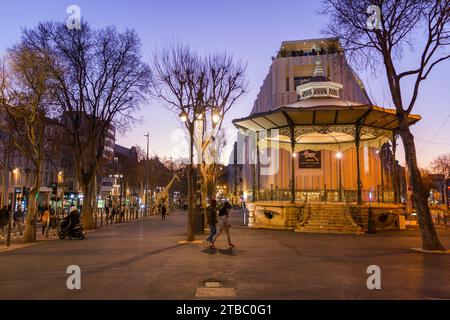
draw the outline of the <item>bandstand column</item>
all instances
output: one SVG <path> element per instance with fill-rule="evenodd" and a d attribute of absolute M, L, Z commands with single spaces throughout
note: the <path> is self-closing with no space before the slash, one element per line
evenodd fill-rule
<path fill-rule="evenodd" d="M 356 151 L 357 173 L 357 201 L 358 205 L 362 205 L 362 193 L 361 188 L 362 182 L 361 184 L 360 167 L 360 157 L 359 153 L 360 141 L 361 125 L 357 124 L 356 127 L 355 143 Z"/>
<path fill-rule="evenodd" d="M 257 159 L 256 176 L 257 174 L 256 199 L 259 201 L 261 197 L 260 196 L 261 183 L 260 180 L 261 176 L 260 171 L 261 170 L 260 163 L 260 151 L 259 147 L 260 137 L 259 131 L 257 131 L 256 135 L 256 139 Z"/>
<path fill-rule="evenodd" d="M 384 175 L 383 158 L 383 145 L 379 150 L 380 170 L 381 178 L 381 200 L 384 204 L 385 199 L 384 196 L 385 187 L 384 189 Z"/>
<path fill-rule="evenodd" d="M 393 136 L 392 142 L 393 158 L 393 176 L 392 181 L 393 185 L 394 197 L 394 203 L 398 203 L 398 194 L 397 174 L 396 155 L 396 145 L 397 147 L 396 139 L 396 135 L 394 131 Z"/>
<path fill-rule="evenodd" d="M 253 202 L 257 201 L 256 192 L 256 185 L 257 187 L 256 180 L 256 169 L 255 158 L 253 157 L 251 157 L 251 169 L 252 187 L 252 202 Z M 253 133 L 251 136 L 253 140 L 253 143 L 256 143 L 256 150 L 258 147 L 257 148 L 258 145 L 257 134 L 253 135 Z M 251 150 L 254 151 L 255 149 Z"/>
<path fill-rule="evenodd" d="M 295 151 L 295 143 L 296 145 L 295 136 L 295 127 L 292 125 L 290 125 L 290 132 L 291 152 L 291 199 L 290 203 L 295 203 L 295 159 L 294 155 Z"/>

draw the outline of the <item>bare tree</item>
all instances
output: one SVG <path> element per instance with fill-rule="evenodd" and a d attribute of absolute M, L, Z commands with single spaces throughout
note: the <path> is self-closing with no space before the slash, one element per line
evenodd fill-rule
<path fill-rule="evenodd" d="M 2 196 L 0 199 L 0 208 L 7 204 L 8 199 L 9 171 L 9 161 L 11 156 L 15 150 L 14 145 L 13 127 L 11 120 L 8 115 L 6 111 L 6 106 L 2 104 L 0 99 L 0 137 L 1 149 L 0 153 L 2 156 L 0 159 L 0 165 L 2 172 L 1 176 L 2 178 L 2 183 L 1 190 Z M 6 67 L 2 60 L 0 62 L 0 91 L 3 92 L 6 90 L 7 81 L 6 72 Z"/>
<path fill-rule="evenodd" d="M 450 58 L 449 48 L 450 42 L 449 26 L 450 20 L 450 0 L 325 0 L 323 13 L 328 14 L 331 20 L 325 33 L 339 38 L 345 49 L 349 52 L 363 54 L 364 59 L 370 58 L 371 62 L 381 61 L 388 82 L 391 97 L 399 123 L 399 134 L 402 139 L 405 150 L 406 161 L 413 191 L 414 203 L 418 213 L 423 249 L 430 250 L 445 250 L 440 242 L 432 221 L 427 199 L 427 195 L 418 166 L 414 138 L 409 127 L 408 117 L 411 113 L 416 103 L 423 82 L 437 65 Z M 401 70 L 401 59 L 406 51 L 417 52 L 418 66 L 408 70 Z M 425 35 L 423 46 L 413 40 L 421 35 Z M 413 85 L 410 89 L 404 80 L 412 81 Z"/>
<path fill-rule="evenodd" d="M 247 91 L 248 84 L 245 79 L 245 65 L 240 61 L 235 61 L 231 55 L 224 53 L 222 54 L 210 54 L 206 62 L 207 66 L 209 83 L 209 87 L 207 99 L 207 104 L 211 106 L 210 113 L 210 117 L 203 117 L 203 134 L 201 142 L 201 150 L 202 160 L 200 168 L 202 175 L 202 204 L 206 220 L 207 197 L 209 193 L 211 198 L 215 193 L 218 170 L 217 164 L 220 162 L 220 157 L 226 145 L 225 135 L 222 129 L 222 124 L 227 113 L 232 107 Z"/>
<path fill-rule="evenodd" d="M 35 229 L 36 201 L 41 183 L 41 172 L 45 154 L 46 138 L 50 124 L 48 117 L 51 113 L 52 104 L 49 66 L 45 57 L 37 51 L 23 43 L 20 43 L 9 50 L 7 71 L 2 74 L 2 86 L 0 90 L 0 104 L 4 106 L 10 120 L 14 134 L 14 146 L 33 164 L 33 181 L 30 193 L 24 238 L 24 242 L 32 242 L 35 238 Z"/>
<path fill-rule="evenodd" d="M 236 62 L 228 54 L 212 54 L 206 58 L 202 57 L 187 46 L 176 44 L 172 44 L 163 48 L 154 55 L 155 84 L 154 93 L 169 109 L 178 113 L 189 134 L 188 202 L 188 216 L 187 241 L 194 241 L 194 185 L 193 181 L 194 171 L 194 146 L 196 137 L 198 142 L 197 155 L 200 159 L 199 164 L 203 163 L 203 155 L 217 132 L 221 127 L 224 115 L 246 90 L 244 75 L 245 68 L 240 62 Z"/>
<path fill-rule="evenodd" d="M 94 178 L 105 156 L 105 146 L 113 129 L 123 130 L 136 120 L 134 114 L 141 103 L 147 99 L 151 80 L 150 67 L 142 61 L 140 40 L 136 32 L 128 30 L 121 33 L 112 27 L 96 30 L 91 29 L 87 23 L 83 22 L 80 29 L 69 30 L 63 23 L 49 23 L 40 23 L 36 29 L 24 31 L 23 38 L 26 43 L 48 57 L 51 65 L 55 88 L 55 93 L 67 134 L 68 141 L 76 164 L 76 172 L 84 194 L 82 215 L 83 221 L 87 228 L 93 228 L 92 203 L 94 191 Z"/>
<path fill-rule="evenodd" d="M 431 166 L 432 171 L 437 174 L 442 174 L 448 179 L 450 179 L 450 154 L 444 154 L 439 156 L 434 160 L 432 161 Z"/>
<path fill-rule="evenodd" d="M 192 241 L 195 239 L 194 232 L 194 184 L 193 180 L 194 174 L 194 139 L 195 123 L 204 112 L 206 104 L 204 99 L 206 90 L 208 89 L 208 80 L 206 76 L 207 71 L 205 66 L 198 54 L 192 51 L 189 47 L 185 46 L 172 44 L 162 49 L 158 52 L 154 54 L 154 62 L 155 80 L 154 93 L 156 97 L 163 101 L 169 109 L 180 114 L 189 135 L 189 154 L 188 177 L 188 212 L 187 235 L 187 241 Z"/>

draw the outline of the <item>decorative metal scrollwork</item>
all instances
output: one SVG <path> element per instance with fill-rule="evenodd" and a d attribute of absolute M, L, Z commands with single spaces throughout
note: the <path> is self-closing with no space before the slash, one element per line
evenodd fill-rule
<path fill-rule="evenodd" d="M 315 125 L 308 125 L 304 126 L 296 126 L 294 130 L 296 139 L 304 135 L 315 133 L 327 134 L 334 133 L 340 133 L 347 134 L 355 138 L 356 136 L 356 125 L 323 125 L 319 126 Z M 369 127 L 365 126 L 361 127 L 360 136 L 372 136 L 375 138 L 384 137 L 392 140 L 392 132 L 388 130 L 380 129 Z M 290 127 L 284 127 L 279 129 L 279 134 L 285 136 L 290 137 Z"/>
<path fill-rule="evenodd" d="M 361 128 L 361 136 L 366 135 L 371 135 L 374 137 L 385 137 L 389 139 L 391 139 L 392 135 L 392 132 L 388 130 L 380 129 L 369 127 L 364 126 L 362 127 Z"/>
<path fill-rule="evenodd" d="M 350 135 L 355 138 L 356 133 L 356 129 L 354 125 L 324 125 L 320 126 L 314 125 L 309 125 L 307 126 L 296 126 L 294 130 L 295 132 L 295 137 L 298 138 L 302 136 L 307 134 L 318 133 L 324 134 L 337 133 L 342 133 Z M 284 127 L 279 130 L 280 135 L 290 136 L 290 131 L 289 127 Z"/>

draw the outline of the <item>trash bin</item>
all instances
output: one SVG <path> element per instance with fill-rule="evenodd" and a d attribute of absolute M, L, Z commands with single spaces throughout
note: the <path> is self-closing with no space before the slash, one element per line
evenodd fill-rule
<path fill-rule="evenodd" d="M 204 232 L 204 214 L 203 209 L 197 209 L 194 213 L 194 233 L 197 234 L 203 234 Z"/>

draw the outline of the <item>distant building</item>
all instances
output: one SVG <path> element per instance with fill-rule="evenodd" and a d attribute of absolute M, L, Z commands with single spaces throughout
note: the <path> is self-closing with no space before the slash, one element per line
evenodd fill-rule
<path fill-rule="evenodd" d="M 320 55 L 321 61 L 325 76 L 335 82 L 342 84 L 344 88 L 341 95 L 341 99 L 364 103 L 369 103 L 370 101 L 362 83 L 347 62 L 338 41 L 333 38 L 324 38 L 322 39 L 317 39 L 290 41 L 283 41 L 279 50 L 277 57 L 274 57 L 268 73 L 264 80 L 253 106 L 251 114 L 265 112 L 275 108 L 297 102 L 299 98 L 297 91 L 297 87 L 311 81 L 315 67 L 315 58 Z"/>
<path fill-rule="evenodd" d="M 435 206 L 443 206 L 443 205 L 447 206 L 448 200 L 448 195 L 449 185 L 448 187 L 449 180 L 442 174 L 430 174 L 425 178 L 429 184 L 430 189 L 429 194 L 429 201 L 430 205 Z"/>
<path fill-rule="evenodd" d="M 65 204 L 79 202 L 80 195 L 82 191 L 78 181 L 75 164 L 75 160 L 72 154 L 70 144 L 70 137 L 65 136 L 63 130 L 63 126 L 70 126 L 69 116 L 67 112 L 59 119 L 48 119 L 49 124 L 47 128 L 47 134 L 54 137 L 57 142 L 49 145 L 45 152 L 41 174 L 41 186 L 39 190 L 38 204 L 49 203 L 55 200 L 61 200 L 62 193 L 67 203 Z M 21 204 L 26 207 L 26 202 L 33 179 L 33 164 L 19 150 L 15 149 L 9 156 L 9 175 L 8 202 L 15 205 Z M 115 135 L 115 128 L 111 125 L 107 132 L 104 141 L 104 163 L 112 162 L 114 157 Z M 84 127 L 89 125 L 89 117 L 85 116 L 80 123 L 81 133 Z M 5 154 L 3 144 L 0 143 L 0 159 L 3 159 Z M 3 111 L 1 121 L 5 120 Z"/>
<path fill-rule="evenodd" d="M 138 165 L 138 155 L 135 147 L 127 148 L 123 146 L 115 144 L 112 149 L 113 151 L 112 161 L 109 161 L 104 168 L 104 173 L 102 181 L 101 190 L 100 194 L 102 198 L 106 198 L 112 201 L 114 198 L 118 199 L 120 196 L 125 197 L 137 197 L 139 193 L 139 189 L 133 188 L 127 180 L 129 177 L 130 167 Z"/>
<path fill-rule="evenodd" d="M 243 169 L 243 165 L 238 163 L 237 141 L 234 144 L 233 151 L 228 162 L 226 169 L 226 173 L 228 184 L 228 188 L 232 204 L 235 205 L 239 204 L 243 196 L 243 181 L 242 177 Z"/>

